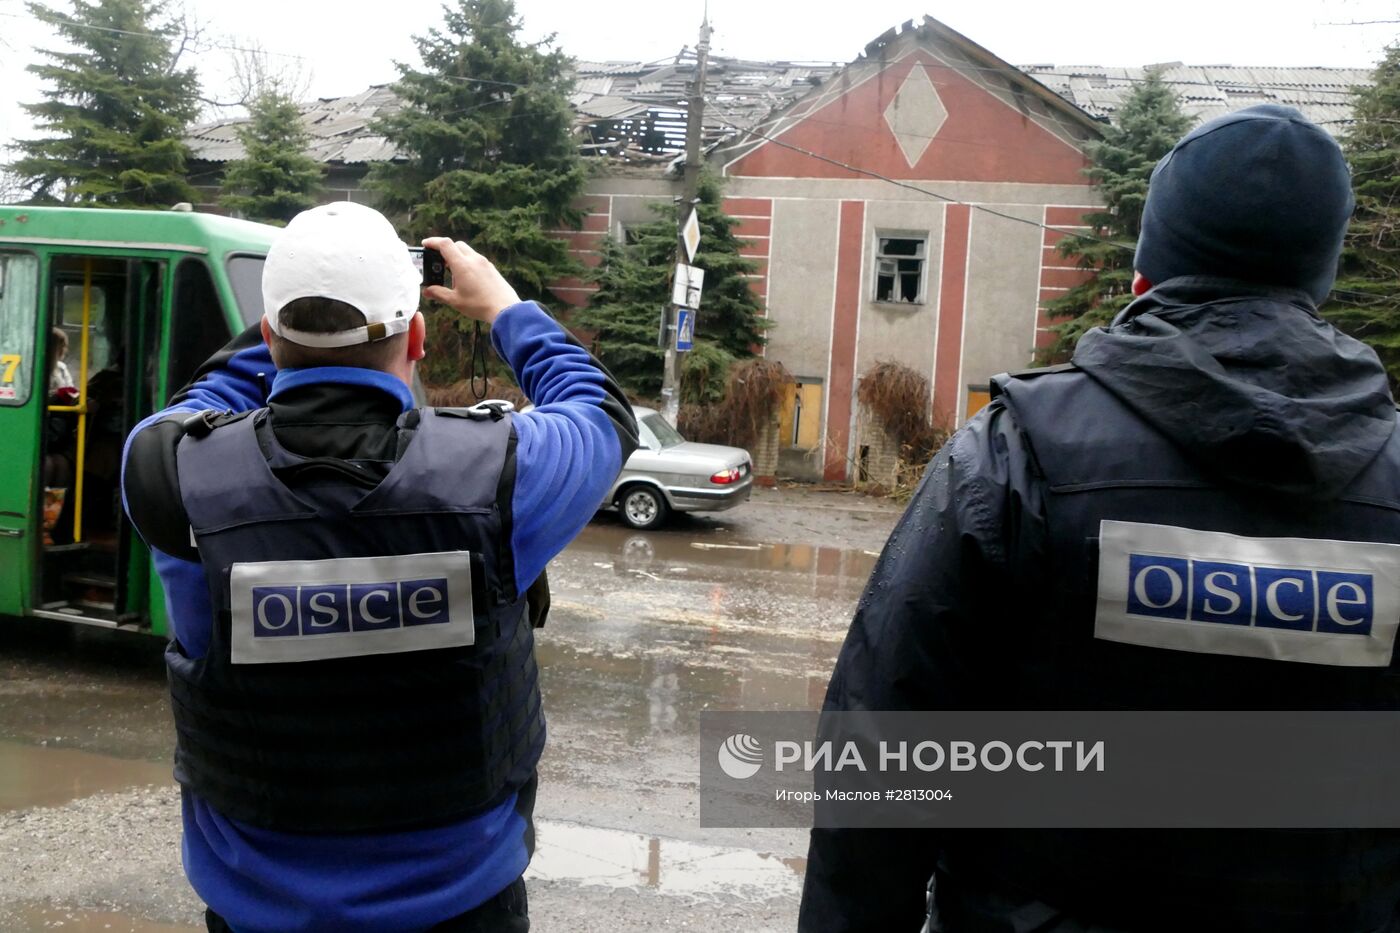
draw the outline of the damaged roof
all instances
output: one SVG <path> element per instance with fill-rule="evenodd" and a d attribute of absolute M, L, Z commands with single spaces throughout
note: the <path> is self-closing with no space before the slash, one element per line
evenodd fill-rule
<path fill-rule="evenodd" d="M 1020 69 L 1092 115 L 1111 122 L 1132 88 L 1145 79 L 1149 70 L 1157 70 L 1176 93 L 1182 110 L 1199 123 L 1254 104 L 1275 103 L 1294 107 L 1334 135 L 1342 134 L 1351 121 L 1351 92 L 1354 87 L 1372 83 L 1371 70 L 1362 68 L 1302 67 L 1296 68 L 1217 65 L 1191 66 L 1179 62 L 1137 67 L 1026 65 Z"/>
<path fill-rule="evenodd" d="M 302 119 L 311 138 L 306 154 L 324 163 L 361 164 L 391 160 L 396 152 L 396 148 L 382 136 L 370 133 L 369 124 L 379 116 L 399 108 L 399 101 L 388 86 L 375 86 L 355 95 L 337 98 L 324 98 L 301 105 Z M 236 135 L 238 128 L 248 121 L 246 116 L 215 121 L 192 128 L 186 138 L 196 160 L 212 162 L 227 162 L 243 157 L 243 148 Z"/>
<path fill-rule="evenodd" d="M 714 56 L 708 59 L 703 145 L 707 150 L 775 120 L 835 74 L 859 65 L 904 33 L 932 30 L 997 72 L 1011 73 L 1024 89 L 1052 104 L 1051 110 L 1081 125 L 1078 133 L 1093 132 L 1096 121 L 1111 123 L 1129 91 L 1157 68 L 1178 96 L 1184 111 L 1199 122 L 1254 104 L 1268 102 L 1292 105 L 1333 134 L 1343 133 L 1351 118 L 1351 88 L 1371 82 L 1369 69 L 1163 65 L 1122 67 L 1029 65 L 1016 68 L 927 16 L 918 28 L 911 21 L 879 37 L 855 63 L 760 61 Z M 652 62 L 620 61 L 576 61 L 571 98 L 581 153 L 627 162 L 659 164 L 673 161 L 684 148 L 686 98 L 696 65 L 696 54 L 688 46 L 672 59 Z M 373 120 L 401 106 L 389 85 L 380 85 L 351 96 L 321 99 L 302 105 L 302 116 L 312 140 L 306 154 L 326 164 L 357 165 L 392 160 L 398 151 L 387 139 L 370 131 Z M 236 134 L 246 116 L 209 122 L 191 129 L 186 139 L 197 161 L 228 162 L 244 155 Z"/>
<path fill-rule="evenodd" d="M 575 89 L 569 100 L 575 112 L 581 150 L 586 154 L 610 154 L 631 161 L 668 161 L 684 148 L 686 98 L 696 65 L 695 53 L 686 47 L 673 59 L 660 62 L 576 62 Z M 713 56 L 708 59 L 704 140 L 706 146 L 754 126 L 775 109 L 783 107 L 843 67 L 845 63 L 768 62 Z M 369 131 L 372 120 L 401 106 L 387 84 L 348 97 L 324 98 L 302 105 L 302 116 L 312 140 L 306 154 L 326 163 L 352 165 L 392 160 L 397 149 L 384 138 Z M 197 161 L 228 162 L 244 155 L 236 131 L 248 118 L 236 116 L 192 127 L 186 139 Z"/>

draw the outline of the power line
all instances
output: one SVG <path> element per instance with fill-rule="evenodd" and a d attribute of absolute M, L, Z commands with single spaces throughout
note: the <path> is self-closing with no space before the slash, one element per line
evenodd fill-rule
<path fill-rule="evenodd" d="M 126 30 L 86 23 L 59 17 L 45 22 L 61 23 L 68 26 L 113 34 L 168 40 L 173 37 L 169 34 Z M 245 47 L 226 44 L 209 43 L 208 47 L 221 50 L 270 55 L 303 61 L 307 60 L 305 56 L 253 47 Z M 32 18 L 15 13 L 0 12 L 0 16 L 28 20 Z"/>
<path fill-rule="evenodd" d="M 1021 217 L 980 204 L 966 201 L 850 164 L 783 141 L 754 129 L 744 130 L 734 124 L 724 123 L 725 127 L 737 132 L 753 135 L 779 146 L 837 167 L 931 197 L 945 203 L 965 206 L 994 216 L 1069 236 L 1089 239 L 1120 249 L 1132 251 L 1136 247 L 1095 235 L 1058 227 Z"/>

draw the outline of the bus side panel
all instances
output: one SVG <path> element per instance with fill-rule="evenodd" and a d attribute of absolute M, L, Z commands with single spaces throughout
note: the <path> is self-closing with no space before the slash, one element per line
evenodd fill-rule
<path fill-rule="evenodd" d="M 48 332 L 42 303 L 39 299 L 45 264 L 33 253 L 6 250 L 0 245 L 0 348 L 0 488 L 0 615 L 23 615 L 30 612 L 32 583 L 42 542 L 40 435 L 47 395 L 47 341 L 39 338 Z"/>
<path fill-rule="evenodd" d="M 44 397 L 34 394 L 26 405 L 16 408 L 0 408 L 0 437 L 4 437 L 6 454 L 0 458 L 0 615 L 26 616 L 32 607 L 31 589 L 42 541 L 40 473 L 38 427 L 41 419 Z"/>

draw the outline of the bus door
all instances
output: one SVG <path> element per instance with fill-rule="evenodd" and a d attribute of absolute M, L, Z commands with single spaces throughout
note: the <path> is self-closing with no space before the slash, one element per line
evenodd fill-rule
<path fill-rule="evenodd" d="M 107 256 L 62 255 L 51 258 L 47 294 L 50 325 L 41 336 L 49 349 L 44 386 L 47 404 L 41 432 L 40 493 L 42 559 L 36 583 L 33 615 L 112 626 L 142 625 L 145 621 L 148 596 L 146 558 L 121 507 L 120 470 L 124 439 L 136 422 L 152 409 L 159 388 L 156 349 L 159 345 L 167 263 L 158 259 L 132 259 Z"/>
<path fill-rule="evenodd" d="M 36 254 L 0 247 L 0 439 L 0 554 L 0 614 L 22 615 L 31 605 L 30 585 L 39 544 L 38 490 L 39 438 L 45 394 L 42 377 L 45 344 L 36 338 L 45 321 L 40 304 L 41 261 Z"/>

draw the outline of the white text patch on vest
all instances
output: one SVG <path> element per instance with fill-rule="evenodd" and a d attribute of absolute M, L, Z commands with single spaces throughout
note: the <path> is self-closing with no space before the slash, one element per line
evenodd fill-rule
<path fill-rule="evenodd" d="M 462 646 L 474 644 L 470 554 L 464 551 L 407 555 L 301 561 L 234 563 L 230 570 L 231 656 L 232 663 L 273 663 L 318 660 Z"/>
<path fill-rule="evenodd" d="M 1400 614 L 1400 545 L 1296 538 L 1254 538 L 1161 525 L 1106 521 L 1101 522 L 1095 637 L 1110 641 L 1179 650 L 1341 666 L 1388 666 L 1390 661 Z"/>

